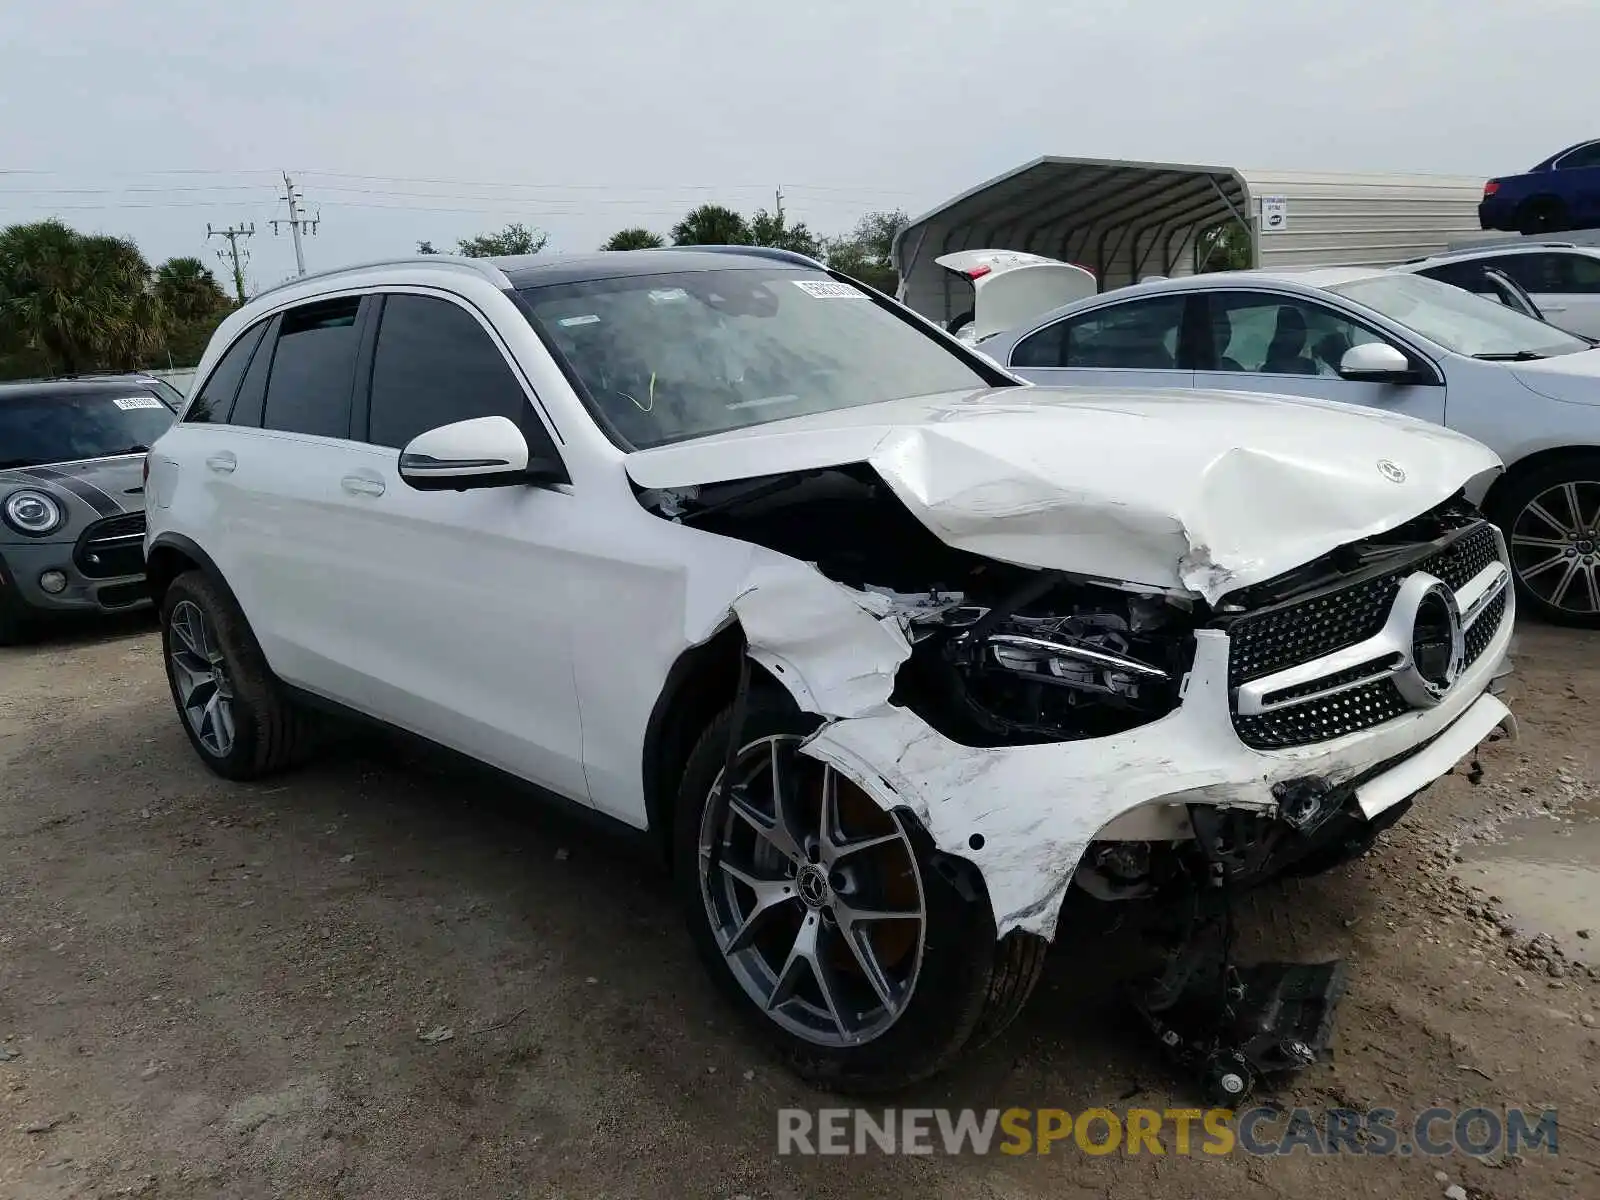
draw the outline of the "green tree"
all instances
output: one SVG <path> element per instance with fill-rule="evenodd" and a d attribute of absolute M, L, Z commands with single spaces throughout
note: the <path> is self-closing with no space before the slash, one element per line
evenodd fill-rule
<path fill-rule="evenodd" d="M 431 241 L 424 240 L 417 243 L 417 252 L 422 255 L 434 255 L 439 253 L 433 245 Z"/>
<path fill-rule="evenodd" d="M 748 223 L 749 244 L 783 249 L 813 257 L 821 257 L 823 250 L 820 240 L 801 222 L 790 226 L 781 212 L 770 214 L 764 209 L 759 209 Z"/>
<path fill-rule="evenodd" d="M 548 242 L 548 235 L 543 231 L 526 227 L 519 223 L 511 223 L 500 231 L 458 241 L 458 252 L 463 256 L 476 258 L 517 255 L 538 254 Z"/>
<path fill-rule="evenodd" d="M 826 241 L 825 248 L 828 266 L 890 295 L 896 291 L 899 280 L 892 263 L 892 244 L 897 233 L 908 221 L 907 215 L 900 210 L 870 212 L 861 218 L 851 233 Z"/>
<path fill-rule="evenodd" d="M 629 227 L 614 234 L 599 248 L 603 251 L 618 251 L 659 248 L 666 244 L 662 236 L 642 227 Z"/>
<path fill-rule="evenodd" d="M 210 318 L 230 307 L 229 297 L 222 290 L 213 272 L 198 258 L 182 256 L 166 260 L 155 270 L 154 291 L 172 320 L 182 322 Z"/>
<path fill-rule="evenodd" d="M 132 241 L 101 235 L 84 236 L 55 219 L 0 230 L 0 349 L 16 360 L 38 363 L 49 373 L 69 373 L 99 368 L 129 369 L 162 344 L 167 317 L 148 264 Z"/>
<path fill-rule="evenodd" d="M 724 206 L 708 203 L 692 210 L 670 230 L 675 245 L 751 245 L 750 229 L 744 217 L 737 212 Z"/>
<path fill-rule="evenodd" d="M 1197 236 L 1195 246 L 1195 273 L 1251 269 L 1253 265 L 1253 248 L 1249 229 L 1238 221 L 1231 219 L 1203 230 Z"/>

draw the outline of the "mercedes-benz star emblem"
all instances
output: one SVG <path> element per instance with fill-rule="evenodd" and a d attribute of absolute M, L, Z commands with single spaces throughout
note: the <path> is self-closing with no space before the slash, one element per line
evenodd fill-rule
<path fill-rule="evenodd" d="M 1403 483 L 1406 478 L 1406 473 L 1402 468 L 1390 460 L 1381 458 L 1376 464 L 1379 471 L 1388 481 L 1398 484 Z"/>
<path fill-rule="evenodd" d="M 830 890 L 826 877 L 820 868 L 813 865 L 802 868 L 796 878 L 796 886 L 802 901 L 810 908 L 820 908 L 827 902 Z"/>
<path fill-rule="evenodd" d="M 1409 577 L 1402 585 L 1392 611 L 1394 615 L 1406 621 L 1411 631 L 1407 659 L 1393 680 L 1404 698 L 1415 707 L 1431 707 L 1439 703 L 1459 677 L 1465 666 L 1465 642 L 1460 610 L 1454 592 L 1438 578 L 1420 572 Z"/>

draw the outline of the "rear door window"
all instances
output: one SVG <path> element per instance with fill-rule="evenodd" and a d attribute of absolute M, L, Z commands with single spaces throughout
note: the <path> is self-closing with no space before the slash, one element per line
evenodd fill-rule
<path fill-rule="evenodd" d="M 1185 300 L 1180 295 L 1121 303 L 1045 327 L 1022 340 L 1013 351 L 1010 365 L 1021 368 L 1177 369 Z"/>
<path fill-rule="evenodd" d="M 275 345 L 265 395 L 263 427 L 271 430 L 336 438 L 350 437 L 350 407 L 358 348 L 357 320 L 361 297 L 347 297 L 300 306 L 284 313 Z"/>

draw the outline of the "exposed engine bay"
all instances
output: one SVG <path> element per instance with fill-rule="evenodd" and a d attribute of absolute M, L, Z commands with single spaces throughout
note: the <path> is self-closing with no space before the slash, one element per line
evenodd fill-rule
<path fill-rule="evenodd" d="M 946 737 L 969 746 L 1017 745 L 1110 735 L 1153 721 L 1174 709 L 1193 650 L 1191 634 L 1197 615 L 1189 603 L 1159 594 L 1140 594 L 1051 571 L 1014 566 L 949 547 L 912 516 L 869 466 L 853 465 L 640 496 L 652 511 L 698 528 L 755 543 L 812 564 L 834 582 L 886 597 L 907 621 L 913 652 L 899 672 L 892 701 L 910 708 Z"/>

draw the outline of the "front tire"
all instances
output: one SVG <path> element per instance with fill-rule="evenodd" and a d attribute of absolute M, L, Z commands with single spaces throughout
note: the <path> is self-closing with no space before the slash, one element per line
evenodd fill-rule
<path fill-rule="evenodd" d="M 296 764 L 304 758 L 311 738 L 306 716 L 285 694 L 270 670 L 244 616 L 230 596 L 199 571 L 189 571 L 174 580 L 162 598 L 161 619 L 163 649 L 170 689 L 181 723 L 198 756 L 214 773 L 231 780 L 253 780 Z"/>
<path fill-rule="evenodd" d="M 17 646 L 31 639 L 32 628 L 26 610 L 16 599 L 6 594 L 10 589 L 0 590 L 0 647 Z"/>
<path fill-rule="evenodd" d="M 1494 499 L 1492 516 L 1506 537 L 1520 607 L 1554 624 L 1600 629 L 1600 454 L 1585 453 L 1562 458 L 1511 477 Z"/>
<path fill-rule="evenodd" d="M 887 812 L 832 768 L 799 753 L 799 746 L 819 725 L 776 691 L 757 687 L 750 695 L 727 796 L 719 788 L 735 717 L 731 706 L 712 722 L 689 757 L 676 808 L 673 866 L 689 930 L 710 974 L 794 1070 L 811 1082 L 843 1092 L 878 1092 L 899 1088 L 939 1071 L 970 1043 L 997 1035 L 1019 1010 L 1038 977 L 1042 941 L 1018 934 L 998 944 L 987 899 L 953 863 L 938 856 L 923 830 L 901 812 Z"/>

